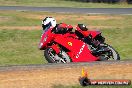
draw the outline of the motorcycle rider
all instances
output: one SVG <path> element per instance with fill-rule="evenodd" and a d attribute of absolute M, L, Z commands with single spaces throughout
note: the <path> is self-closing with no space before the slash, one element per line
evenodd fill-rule
<path fill-rule="evenodd" d="M 61 23 L 57 24 L 56 20 L 52 17 L 47 17 L 43 19 L 42 22 L 42 26 L 43 30 L 45 30 L 49 28 L 49 27 L 53 27 L 52 32 L 56 33 L 57 34 L 63 34 L 70 33 L 71 37 L 72 35 L 80 40 L 81 40 L 86 43 L 93 46 L 93 47 L 97 47 L 98 46 L 94 43 L 93 43 L 92 39 L 92 35 L 90 35 L 90 33 L 87 35 L 83 35 L 82 32 L 88 32 L 88 28 L 83 24 L 78 24 L 78 27 L 82 30 L 75 30 L 75 32 L 72 32 L 73 27 L 72 26 L 65 23 Z M 97 50 L 94 50 L 91 52 L 96 53 Z"/>
<path fill-rule="evenodd" d="M 96 47 L 96 45 L 94 42 L 93 44 L 92 37 L 90 34 L 86 35 L 84 35 L 81 33 L 80 32 L 80 31 L 76 30 L 74 31 L 76 32 L 72 32 L 73 27 L 72 26 L 65 23 L 61 23 L 57 24 L 56 20 L 52 17 L 47 17 L 43 19 L 42 22 L 42 26 L 43 30 L 47 30 L 45 29 L 52 26 L 53 28 L 53 30 L 52 31 L 57 34 L 61 34 L 70 33 L 76 35 L 76 37 L 79 37 L 77 38 L 83 41 L 88 44 L 92 45 L 92 46 Z M 82 33 L 83 32 L 87 32 L 88 30 L 88 28 L 83 24 L 78 24 L 78 26 L 81 30 Z"/>
<path fill-rule="evenodd" d="M 73 27 L 72 26 L 65 23 L 61 23 L 57 24 L 56 20 L 52 17 L 47 17 L 43 19 L 42 22 L 42 27 L 44 31 L 45 29 L 52 26 L 53 28 L 53 32 L 57 34 L 64 34 L 70 32 L 71 34 L 75 34 L 78 38 L 79 39 L 83 41 L 88 44 L 95 46 L 95 43 L 94 45 L 92 41 L 92 37 L 89 33 L 89 35 L 82 35 L 84 34 L 80 33 L 80 31 L 76 30 L 74 31 L 76 32 L 72 32 Z M 82 33 L 83 30 L 83 32 L 88 31 L 88 28 L 83 24 L 78 24 L 78 26 L 81 30 Z"/>
<path fill-rule="evenodd" d="M 64 34 L 68 32 L 71 32 L 73 28 L 72 26 L 65 23 L 61 23 L 57 24 L 56 20 L 52 17 L 46 17 L 46 18 L 42 20 L 42 27 L 44 31 L 45 29 L 52 26 L 53 28 L 53 30 L 52 31 L 57 34 Z"/>
<path fill-rule="evenodd" d="M 51 26 L 54 27 L 56 26 L 56 20 L 52 17 L 47 17 L 43 19 L 42 22 L 42 27 L 44 31 L 47 27 Z"/>

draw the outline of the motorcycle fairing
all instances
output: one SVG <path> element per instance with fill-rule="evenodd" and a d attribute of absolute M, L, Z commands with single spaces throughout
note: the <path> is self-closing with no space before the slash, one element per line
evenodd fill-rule
<path fill-rule="evenodd" d="M 89 49 L 87 44 L 85 43 L 84 42 L 78 53 L 74 56 L 72 61 L 75 62 L 88 62 L 97 61 L 98 59 L 98 58 L 92 55 L 90 50 Z"/>
<path fill-rule="evenodd" d="M 52 40 L 54 39 L 54 34 L 51 33 L 52 28 L 50 28 L 50 30 L 49 28 L 47 32 L 46 30 L 46 32 L 42 34 L 41 39 L 39 45 L 39 49 L 43 50 L 46 46 L 47 48 L 47 43 L 48 43 Z"/>
<path fill-rule="evenodd" d="M 71 57 L 73 62 L 84 62 L 88 61 L 86 62 L 92 61 L 96 61 L 97 59 L 98 58 L 92 55 L 90 49 L 89 51 L 88 45 L 83 42 L 80 40 L 70 37 L 66 36 L 68 37 L 64 36 L 60 36 L 62 37 L 59 36 L 57 37 L 56 37 L 54 41 L 68 49 L 70 51 L 68 53 L 70 57 Z"/>

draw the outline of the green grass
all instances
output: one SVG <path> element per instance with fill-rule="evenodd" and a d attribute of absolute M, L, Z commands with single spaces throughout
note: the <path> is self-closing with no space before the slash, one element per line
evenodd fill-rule
<path fill-rule="evenodd" d="M 29 13 L 31 12 L 16 11 L 0 11 L 0 18 L 3 19 L 5 18 L 6 20 L 5 21 L 1 20 L 0 21 L 0 26 L 8 26 L 6 25 L 11 26 L 23 26 L 27 25 L 25 26 L 39 25 L 41 23 L 40 20 L 36 19 L 38 20 L 31 18 L 33 19 L 25 17 L 27 16 L 27 15 L 32 13 L 35 14 L 35 12 L 33 13 L 34 12 Z M 10 13 L 12 14 L 9 14 Z"/>
<path fill-rule="evenodd" d="M 33 64 L 42 64 L 46 63 L 45 59 L 43 59 L 43 52 L 38 49 L 38 45 L 41 33 L 39 32 L 41 31 L 36 31 L 35 29 L 35 31 L 13 30 L 0 30 L 0 65 L 12 65 Z"/>
<path fill-rule="evenodd" d="M 75 25 L 79 23 L 83 23 L 87 25 L 98 27 L 99 26 L 105 26 L 101 28 L 101 30 L 106 39 L 106 42 L 114 47 L 119 53 L 121 57 L 121 60 L 130 59 L 132 59 L 132 24 L 132 16 L 130 15 L 92 15 L 74 14 L 54 13 L 37 12 L 19 11 L 0 11 L 0 65 L 15 65 L 34 64 L 43 64 L 47 63 L 43 56 L 43 51 L 41 51 L 38 49 L 38 45 L 40 38 L 41 34 L 41 30 L 17 30 L 20 28 L 14 28 L 17 27 L 23 27 L 27 26 L 32 29 L 32 26 L 40 26 L 41 28 L 41 21 L 43 17 L 48 16 L 52 16 L 56 18 L 58 22 L 65 22 L 72 25 Z M 97 18 L 91 19 L 93 16 Z M 15 27 L 11 30 L 9 29 L 12 27 Z M 6 26 L 8 28 L 3 28 Z"/>
<path fill-rule="evenodd" d="M 122 60 L 125 59 L 131 59 L 132 53 L 131 55 L 132 51 L 132 37 L 131 32 L 132 34 L 132 28 L 128 28 L 124 29 L 118 29 L 120 30 L 116 29 L 103 30 L 101 31 L 105 34 L 103 35 L 106 36 L 106 42 L 111 45 L 115 48 L 116 48 L 117 52 L 118 51 L 120 55 Z"/>
<path fill-rule="evenodd" d="M 38 44 L 40 39 L 41 31 L 39 30 L 5 30 L 0 30 L 0 65 L 13 65 L 36 64 L 43 64 L 47 63 L 45 59 L 43 57 L 43 51 L 40 51 L 38 48 Z M 109 29 L 111 30 L 102 30 L 102 31 L 106 38 L 108 44 L 112 45 L 119 53 L 121 57 L 121 59 L 131 59 L 132 55 L 132 47 L 131 49 L 132 44 L 131 40 L 132 36 L 131 33 L 132 33 L 131 29 L 123 30 Z M 126 36 L 128 37 L 125 37 Z"/>
<path fill-rule="evenodd" d="M 74 1 L 62 0 L 0 0 L 0 5 L 3 6 L 13 6 L 11 5 L 16 6 L 36 6 L 41 7 L 39 6 L 44 7 L 70 7 L 85 8 L 83 7 L 88 8 L 131 8 L 132 6 L 132 5 L 131 5 L 124 3 L 113 4 L 99 3 L 90 3 L 78 2 Z"/>
<path fill-rule="evenodd" d="M 104 85 L 100 86 L 91 86 L 83 87 L 79 85 L 69 86 L 59 85 L 55 85 L 57 86 L 53 86 L 53 88 L 132 88 L 132 85 L 124 86 L 102 86 Z"/>

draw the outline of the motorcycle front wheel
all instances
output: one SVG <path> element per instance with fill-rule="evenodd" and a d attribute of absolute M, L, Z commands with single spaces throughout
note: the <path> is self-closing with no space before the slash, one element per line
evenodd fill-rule
<path fill-rule="evenodd" d="M 61 51 L 61 55 L 56 54 L 56 52 L 54 51 L 55 50 L 50 47 L 49 47 L 45 49 L 44 54 L 45 58 L 48 62 L 49 63 L 66 63 L 71 62 L 71 60 L 67 54 L 63 51 L 62 53 Z"/>
<path fill-rule="evenodd" d="M 46 48 L 44 52 L 45 59 L 49 62 L 47 63 L 55 63 L 55 61 L 54 57 L 56 53 L 55 52 L 52 48 Z"/>

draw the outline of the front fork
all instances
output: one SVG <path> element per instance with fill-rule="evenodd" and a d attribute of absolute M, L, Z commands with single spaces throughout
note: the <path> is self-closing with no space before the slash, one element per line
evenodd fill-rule
<path fill-rule="evenodd" d="M 54 51 L 57 53 L 55 54 L 59 54 L 60 50 L 59 46 L 56 44 L 52 44 L 54 45 L 50 46 L 53 50 L 54 48 Z"/>
<path fill-rule="evenodd" d="M 65 60 L 61 58 L 59 54 L 61 53 L 59 52 L 63 52 L 59 49 L 61 48 L 56 44 L 53 44 L 53 45 L 49 47 L 53 48 L 56 53 L 55 57 L 53 57 L 57 59 L 55 60 L 58 60 L 64 63 L 66 63 L 66 61 L 63 61 Z"/>

